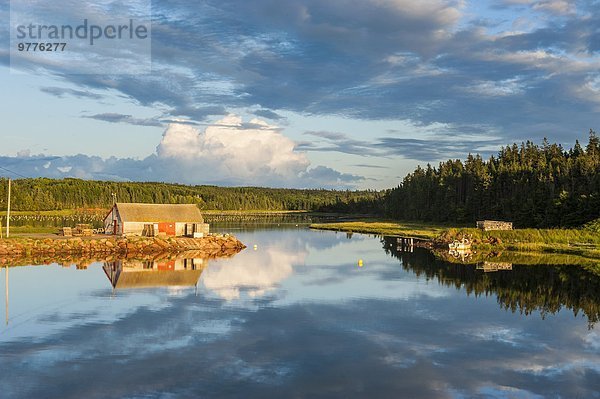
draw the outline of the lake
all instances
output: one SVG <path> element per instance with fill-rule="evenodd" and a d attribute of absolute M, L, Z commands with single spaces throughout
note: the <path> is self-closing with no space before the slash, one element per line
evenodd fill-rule
<path fill-rule="evenodd" d="M 362 235 L 310 230 L 294 223 L 231 230 L 248 248 L 230 259 L 154 263 L 100 262 L 76 265 L 19 266 L 1 270 L 2 304 L 7 320 L 0 328 L 0 396 L 4 398 L 128 398 L 267 397 L 472 398 L 600 398 L 600 276 L 591 269 L 570 265 L 558 266 L 502 264 L 494 269 L 445 262 L 418 248 L 411 252 L 398 251 L 394 240 Z"/>

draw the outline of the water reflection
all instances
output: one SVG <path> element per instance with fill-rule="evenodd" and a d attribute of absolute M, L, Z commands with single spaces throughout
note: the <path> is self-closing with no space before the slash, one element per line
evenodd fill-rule
<path fill-rule="evenodd" d="M 395 238 L 385 237 L 382 242 L 386 253 L 400 260 L 403 268 L 419 276 L 424 276 L 429 280 L 436 280 L 442 285 L 455 287 L 465 291 L 467 295 L 496 295 L 498 302 L 502 308 L 513 311 L 518 311 L 527 315 L 538 312 L 544 317 L 548 314 L 556 314 L 563 308 L 570 309 L 576 315 L 582 313 L 587 317 L 590 329 L 600 318 L 600 274 L 597 269 L 584 267 L 580 265 L 528 265 L 505 262 L 482 261 L 478 263 L 465 264 L 446 261 L 438 258 L 428 250 L 418 248 L 414 253 L 400 252 L 394 244 Z"/>
<path fill-rule="evenodd" d="M 199 257 L 193 258 L 194 254 L 186 254 L 173 258 L 167 258 L 147 260 L 117 260 L 108 262 L 104 262 L 103 269 L 114 289 L 148 288 L 153 287 L 184 286 L 196 286 L 201 275 L 209 260 Z"/>
<path fill-rule="evenodd" d="M 57 265 L 10 268 L 11 300 L 14 315 L 8 328 L 0 329 L 0 365 L 8 364 L 0 374 L 0 396 L 14 398 L 51 397 L 69 398 L 274 397 L 356 397 L 461 398 L 598 397 L 600 377 L 600 336 L 580 314 L 593 314 L 599 290 L 590 273 L 567 267 L 530 267 L 514 262 L 510 271 L 507 265 L 459 264 L 444 261 L 415 247 L 414 252 L 383 251 L 381 240 L 356 233 L 349 241 L 344 233 L 318 232 L 297 228 L 242 231 L 238 237 L 249 247 L 231 259 L 212 260 L 193 264 L 176 259 L 108 260 L 93 263 L 84 271 Z M 182 279 L 183 289 L 161 282 L 143 289 L 120 289 L 127 276 L 176 272 L 200 273 L 198 278 Z M 554 301 L 564 308 L 579 309 L 579 318 L 568 312 L 546 313 L 546 318 L 501 310 L 497 302 L 529 307 L 553 306 Z M 197 297 L 189 284 L 197 280 Z"/>
<path fill-rule="evenodd" d="M 512 270 L 513 266 L 513 264 L 512 263 L 504 262 L 491 262 L 485 261 L 478 264 L 477 265 L 476 269 L 478 270 L 482 270 L 487 273 L 491 272 L 495 272 L 503 270 Z"/>
<path fill-rule="evenodd" d="M 293 271 L 293 265 L 302 264 L 307 254 L 307 249 L 297 249 L 293 251 L 288 250 L 284 247 L 265 247 L 261 246 L 259 251 L 246 251 L 240 256 L 224 261 L 216 261 L 202 274 L 202 284 L 210 291 L 227 300 L 240 299 L 242 291 L 249 297 L 254 298 L 261 297 L 277 288 L 278 284 L 292 275 Z"/>

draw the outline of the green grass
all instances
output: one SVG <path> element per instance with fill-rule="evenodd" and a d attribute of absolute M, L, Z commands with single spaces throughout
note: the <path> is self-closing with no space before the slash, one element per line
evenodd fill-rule
<path fill-rule="evenodd" d="M 461 228 L 422 223 L 408 222 L 386 221 L 373 219 L 357 222 L 323 223 L 309 225 L 315 229 L 386 235 L 398 235 L 433 240 L 442 246 L 454 240 L 467 236 L 472 237 L 473 249 L 481 251 L 495 251 L 502 250 L 518 252 L 528 252 L 557 253 L 594 259 L 600 259 L 600 233 L 587 229 L 521 229 L 506 231 L 484 231 L 474 228 Z"/>
<path fill-rule="evenodd" d="M 329 230 L 373 234 L 393 236 L 405 236 L 426 239 L 433 239 L 437 237 L 447 229 L 447 227 L 437 225 L 422 223 L 387 221 L 372 219 L 372 220 L 332 223 L 321 223 L 311 224 L 310 228 L 322 230 Z"/>
<path fill-rule="evenodd" d="M 11 237 L 15 235 L 24 234 L 46 234 L 57 233 L 60 229 L 57 227 L 43 227 L 21 226 L 10 226 L 10 233 Z M 2 225 L 2 237 L 6 237 L 6 227 Z"/>
<path fill-rule="evenodd" d="M 473 228 L 465 228 L 461 229 L 451 228 L 446 231 L 435 240 L 442 242 L 448 242 L 466 236 L 471 237 L 474 249 L 485 250 L 493 250 L 498 249 L 514 251 L 531 252 L 565 253 L 589 257 L 597 257 L 600 253 L 600 234 L 593 231 L 582 229 L 520 229 L 505 231 L 484 231 Z"/>
<path fill-rule="evenodd" d="M 502 262 L 526 265 L 575 265 L 586 266 L 596 273 L 600 273 L 600 252 L 595 254 L 560 252 L 516 251 L 476 251 L 464 261 L 462 259 L 453 257 L 446 251 L 435 250 L 434 253 L 438 258 L 454 263 L 478 264 L 485 261 L 494 262 Z"/>
<path fill-rule="evenodd" d="M 32 211 L 25 211 L 11 210 L 11 216 L 51 216 L 64 217 L 76 215 L 87 214 L 97 214 L 108 213 L 108 209 L 65 209 L 61 210 L 54 210 Z M 6 213 L 5 211 L 0 214 L 0 215 L 5 221 Z"/>
<path fill-rule="evenodd" d="M 309 212 L 305 210 L 201 210 L 202 213 L 208 215 L 252 215 L 256 214 L 263 215 L 294 214 L 309 213 Z"/>

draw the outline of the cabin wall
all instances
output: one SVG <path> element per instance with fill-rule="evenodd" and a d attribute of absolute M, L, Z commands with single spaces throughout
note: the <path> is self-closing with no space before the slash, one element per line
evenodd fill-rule
<path fill-rule="evenodd" d="M 123 222 L 120 217 L 117 206 L 113 206 L 105 218 L 103 223 L 105 234 L 110 235 L 115 234 L 114 225 L 116 221 L 117 226 L 116 235 L 134 235 L 141 236 L 144 232 L 145 225 L 153 225 L 154 234 L 158 235 L 162 230 L 163 234 L 166 231 L 168 235 L 174 235 L 179 237 L 186 236 L 192 237 L 196 233 L 201 233 L 200 236 L 209 234 L 209 225 L 206 223 L 184 222 L 167 222 L 155 221 L 133 222 Z"/>
<path fill-rule="evenodd" d="M 175 235 L 180 236 L 193 235 L 186 232 L 190 229 L 190 225 L 194 225 L 194 232 L 199 232 L 205 235 L 209 233 L 209 225 L 205 223 L 191 223 L 178 222 L 169 224 L 175 224 Z M 143 230 L 145 225 L 150 224 L 154 225 L 155 234 L 159 233 L 159 223 L 147 222 L 124 222 L 123 225 L 123 231 L 118 234 L 131 235 L 142 235 Z M 187 230 L 186 229 L 186 225 L 188 226 Z"/>
<path fill-rule="evenodd" d="M 184 236 L 185 234 L 185 229 L 186 223 L 175 223 L 175 230 L 176 236 Z"/>
<path fill-rule="evenodd" d="M 117 230 L 116 234 L 122 234 L 122 226 L 120 222 L 119 217 L 118 211 L 114 205 L 111 210 L 107 215 L 104 220 L 103 225 L 104 229 L 104 233 L 108 235 L 114 235 L 114 223 L 117 222 Z"/>
<path fill-rule="evenodd" d="M 481 229 L 485 231 L 498 230 L 512 230 L 513 228 L 512 222 L 494 221 L 487 220 L 483 221 L 477 221 L 477 228 Z"/>
<path fill-rule="evenodd" d="M 124 222 L 123 225 L 123 229 L 121 233 L 121 234 L 126 235 L 141 235 L 144 228 L 144 225 L 149 223 L 143 222 Z"/>
<path fill-rule="evenodd" d="M 112 213 L 104 219 L 103 228 L 104 226 L 104 233 L 108 235 L 112 235 L 113 233 L 113 220 L 110 216 L 112 215 Z"/>

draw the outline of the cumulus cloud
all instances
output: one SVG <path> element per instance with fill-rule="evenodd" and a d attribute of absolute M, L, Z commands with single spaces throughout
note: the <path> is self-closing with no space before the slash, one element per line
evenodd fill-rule
<path fill-rule="evenodd" d="M 296 150 L 295 142 L 283 134 L 279 128 L 258 119 L 245 123 L 239 116 L 229 115 L 202 130 L 187 123 L 172 123 L 168 125 L 155 153 L 140 160 L 128 158 L 112 158 L 104 159 L 95 156 L 79 155 L 59 157 L 50 157 L 42 155 L 32 155 L 26 151 L 20 151 L 17 157 L 0 157 L 1 164 L 19 171 L 24 175 L 34 177 L 39 176 L 56 178 L 71 177 L 91 179 L 147 181 L 163 181 L 193 184 L 246 185 L 257 186 L 347 188 L 354 187 L 362 178 L 358 176 L 343 173 L 324 166 L 312 166 L 305 153 Z M 128 115 L 106 114 L 107 119 L 119 120 Z"/>
<path fill-rule="evenodd" d="M 251 119 L 249 128 L 244 128 L 241 117 L 229 115 L 201 132 L 189 125 L 171 124 L 167 129 L 160 144 L 157 149 L 158 156 L 163 159 L 170 158 L 177 162 L 196 165 L 200 168 L 207 168 L 217 175 L 231 175 L 243 180 L 271 179 L 284 181 L 288 179 L 293 179 L 306 170 L 310 163 L 305 154 L 294 151 L 295 143 L 278 131 L 276 127 L 258 119 Z"/>

